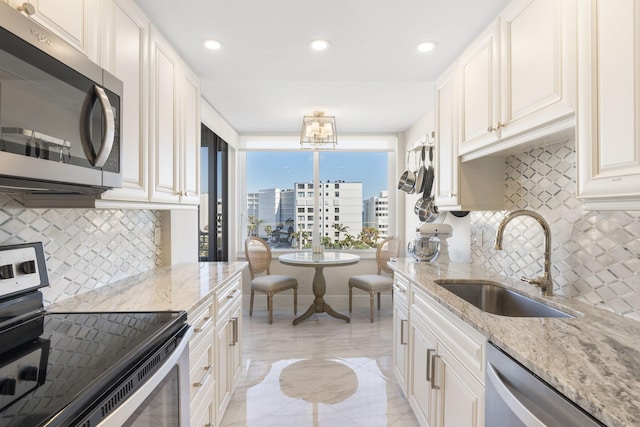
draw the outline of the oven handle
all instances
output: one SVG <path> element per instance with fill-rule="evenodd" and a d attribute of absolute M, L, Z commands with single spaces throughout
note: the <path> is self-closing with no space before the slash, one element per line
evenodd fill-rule
<path fill-rule="evenodd" d="M 108 98 L 103 88 L 94 84 L 93 90 L 88 92 L 83 105 L 80 121 L 80 132 L 82 145 L 86 156 L 91 165 L 100 168 L 104 166 L 113 147 L 115 136 L 115 122 L 113 110 Z M 96 154 L 94 150 L 91 138 L 91 114 L 96 101 L 101 104 L 102 118 L 104 124 L 105 130 L 100 148 Z"/>
<path fill-rule="evenodd" d="M 518 419 L 520 419 L 527 427 L 546 427 L 546 424 L 539 419 L 512 393 L 507 384 L 504 383 L 492 364 L 488 362 L 487 367 L 487 380 L 492 383 L 500 397 Z"/>
<path fill-rule="evenodd" d="M 189 350 L 188 346 L 189 338 L 193 332 L 190 326 L 181 338 L 179 343 L 169 358 L 164 361 L 160 369 L 108 416 L 101 421 L 98 425 L 104 427 L 119 425 L 123 425 L 129 419 L 152 392 L 164 379 L 169 372 L 177 365 L 179 370 L 180 412 L 181 427 L 185 427 L 189 425 L 189 366 L 188 362 Z M 187 398 L 183 398 L 186 394 Z"/>

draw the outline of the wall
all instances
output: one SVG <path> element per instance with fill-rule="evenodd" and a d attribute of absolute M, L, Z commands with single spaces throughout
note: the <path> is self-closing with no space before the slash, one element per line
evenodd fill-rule
<path fill-rule="evenodd" d="M 82 209 L 25 209 L 19 196 L 0 194 L 0 245 L 26 242 L 43 241 L 51 285 L 43 290 L 45 305 L 50 304 L 124 278 L 153 269 L 160 264 L 161 258 L 159 229 L 161 224 L 159 212 L 150 210 Z"/>
<path fill-rule="evenodd" d="M 575 140 L 540 148 L 506 158 L 505 184 L 506 210 L 529 209 L 540 213 L 550 225 L 552 234 L 552 273 L 555 284 L 554 292 L 636 319 L 640 321 L 640 212 L 604 211 L 583 211 L 579 202 L 575 197 Z M 538 276 L 543 270 L 543 236 L 541 227 L 532 219 L 520 217 L 512 220 L 506 228 L 503 243 L 504 251 L 496 251 L 493 247 L 497 225 L 506 212 L 472 212 L 471 217 L 471 247 L 473 263 L 514 278 Z"/>

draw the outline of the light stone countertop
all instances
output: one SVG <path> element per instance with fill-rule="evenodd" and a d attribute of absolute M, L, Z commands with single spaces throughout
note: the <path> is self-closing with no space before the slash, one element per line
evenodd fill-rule
<path fill-rule="evenodd" d="M 531 285 L 493 273 L 470 264 L 418 263 L 410 259 L 400 259 L 389 264 L 394 270 L 410 279 L 445 307 L 481 333 L 515 359 L 602 422 L 610 426 L 640 426 L 640 322 L 560 296 L 544 297 Z M 578 316 L 575 318 L 520 318 L 499 316 L 484 312 L 436 284 L 436 279 L 479 279 L 496 281 L 511 289 L 569 313 Z"/>
<path fill-rule="evenodd" d="M 200 305 L 220 287 L 226 285 L 233 276 L 240 273 L 248 266 L 247 262 L 222 262 L 200 263 L 193 262 L 161 267 L 95 289 L 45 307 L 47 311 L 95 312 L 100 311 L 186 311 L 190 313 L 198 309 Z"/>

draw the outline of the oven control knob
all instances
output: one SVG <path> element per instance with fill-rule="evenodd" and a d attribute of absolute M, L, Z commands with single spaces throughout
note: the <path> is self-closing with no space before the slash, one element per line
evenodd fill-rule
<path fill-rule="evenodd" d="M 36 272 L 36 265 L 35 261 L 31 260 L 30 260 L 20 264 L 19 269 L 22 273 L 29 274 L 37 273 Z"/>
<path fill-rule="evenodd" d="M 8 377 L 10 378 L 5 378 L 1 380 L 0 381 L 0 395 L 15 395 L 16 389 L 16 380 L 13 378 Z"/>
<path fill-rule="evenodd" d="M 9 279 L 14 278 L 13 264 L 8 264 L 0 266 L 0 279 Z"/>
<path fill-rule="evenodd" d="M 35 366 L 26 366 L 21 369 L 19 374 L 19 378 L 24 381 L 37 381 L 38 379 L 38 368 Z"/>

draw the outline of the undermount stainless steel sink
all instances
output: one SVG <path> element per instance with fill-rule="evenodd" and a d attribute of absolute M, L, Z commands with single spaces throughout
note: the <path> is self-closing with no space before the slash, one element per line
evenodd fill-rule
<path fill-rule="evenodd" d="M 556 318 L 573 318 L 574 316 L 551 307 L 498 285 L 489 282 L 467 281 L 436 281 L 437 284 L 485 312 L 498 315 L 512 317 L 533 317 Z"/>

